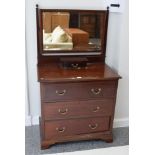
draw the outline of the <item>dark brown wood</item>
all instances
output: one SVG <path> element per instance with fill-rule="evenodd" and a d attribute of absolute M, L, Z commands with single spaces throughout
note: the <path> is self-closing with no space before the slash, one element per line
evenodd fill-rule
<path fill-rule="evenodd" d="M 113 104 L 113 99 L 106 99 L 104 100 L 94 100 L 82 101 L 64 102 L 45 103 L 43 103 L 44 119 L 47 120 L 65 119 L 77 118 L 81 117 L 104 116 L 108 116 L 112 115 L 113 108 L 112 110 Z"/>
<path fill-rule="evenodd" d="M 47 147 L 56 143 L 72 141 L 79 140 L 99 139 L 104 140 L 107 142 L 112 142 L 112 130 L 116 97 L 117 88 L 118 80 L 121 77 L 116 73 L 108 66 L 100 63 L 90 64 L 87 69 L 74 70 L 70 69 L 64 70 L 57 64 L 49 63 L 51 64 L 38 65 L 38 78 L 41 83 L 42 119 L 43 125 L 42 130 L 44 137 L 41 142 L 43 148 Z M 97 131 L 93 133 L 87 129 L 80 130 L 79 126 L 83 126 L 89 122 L 84 120 L 98 120 L 99 117 L 101 122 L 107 130 Z M 73 125 L 72 130 L 64 133 L 65 128 L 69 128 Z M 95 136 L 102 132 L 104 133 L 102 137 Z M 76 76 L 76 77 L 80 76 L 83 78 L 72 78 Z M 96 124 L 94 122 L 92 128 L 94 128 Z M 59 131 L 62 134 L 59 137 Z M 103 118 L 107 118 L 106 122 Z M 83 124 L 77 124 L 77 122 Z M 45 78 L 40 78 L 40 76 Z M 58 131 L 55 130 L 58 128 Z"/>
<path fill-rule="evenodd" d="M 82 140 L 91 140 L 93 139 L 98 140 L 98 139 L 106 141 L 107 143 L 113 141 L 113 137 L 112 132 L 116 100 L 118 81 L 121 77 L 112 69 L 104 63 L 105 61 L 107 34 L 108 24 L 109 10 L 104 11 L 98 10 L 63 10 L 39 9 L 37 5 L 36 11 L 37 25 L 37 45 L 38 63 L 37 67 L 38 73 L 38 80 L 40 83 L 41 105 L 40 131 L 41 149 L 46 149 L 55 144 L 58 143 Z M 100 55 L 95 55 L 87 56 L 89 55 L 79 56 L 74 55 L 70 56 L 47 56 L 43 55 L 42 50 L 43 45 L 42 38 L 42 13 L 50 11 L 69 11 L 75 14 L 79 11 L 85 14 L 89 13 L 102 14 L 102 17 L 99 23 L 100 23 L 102 28 L 99 32 L 102 39 L 102 51 Z M 77 60 L 87 60 L 87 67 L 78 67 L 66 69 L 62 67 L 59 60 L 68 60 L 72 63 L 77 63 Z"/>
<path fill-rule="evenodd" d="M 45 121 L 45 140 L 49 140 L 55 138 L 65 136 L 73 136 L 79 134 L 92 133 L 99 132 L 103 132 L 108 130 L 109 128 L 109 117 L 92 117 L 94 118 L 89 118 L 71 119 L 62 120 L 52 121 Z"/>
<path fill-rule="evenodd" d="M 41 148 L 42 150 L 50 148 L 50 146 L 54 144 L 55 143 L 52 144 L 51 142 L 50 145 L 44 144 L 46 145 L 42 144 L 41 143 Z"/>
<path fill-rule="evenodd" d="M 41 146 L 45 147 L 45 146 L 49 147 L 49 145 L 52 145 L 58 143 L 75 141 L 88 140 L 102 140 L 108 142 L 113 140 L 113 137 L 112 132 L 106 131 L 104 132 L 90 133 L 71 136 L 68 136 L 58 137 L 55 139 L 53 138 L 49 140 L 45 140 L 41 142 Z"/>
<path fill-rule="evenodd" d="M 103 26 L 104 29 L 102 29 L 100 30 L 104 32 L 101 32 L 101 36 L 104 35 L 104 39 L 103 37 L 102 42 L 103 47 L 102 47 L 104 52 L 102 53 L 103 57 L 103 61 L 105 62 L 106 51 L 107 41 L 107 35 L 108 27 L 109 13 L 109 7 L 107 7 L 107 11 L 106 18 L 104 20 L 106 21 L 103 21 L 104 25 Z"/>
<path fill-rule="evenodd" d="M 114 99 L 113 102 L 114 100 L 113 108 L 111 109 L 113 109 L 111 117 L 110 130 L 111 132 L 113 128 L 113 123 L 115 111 L 116 99 L 116 95 Z M 116 83 L 116 87 L 118 87 L 118 80 Z M 115 89 L 115 93 L 117 96 L 117 89 Z"/>
<path fill-rule="evenodd" d="M 110 143 L 114 142 L 113 141 L 113 138 L 110 139 L 110 138 L 106 140 L 105 141 L 105 142 Z"/>
<path fill-rule="evenodd" d="M 121 77 L 109 67 L 105 64 L 101 63 L 91 63 L 87 65 L 87 68 L 75 69 L 65 69 L 61 68 L 59 62 L 58 64 L 54 64 L 48 63 L 49 64 L 44 64 L 38 65 L 38 81 L 41 82 L 68 82 L 87 81 L 94 81 L 117 80 Z"/>
<path fill-rule="evenodd" d="M 72 58 L 68 57 L 69 58 L 60 58 L 60 63 L 63 69 L 79 69 L 83 68 L 87 66 L 88 60 L 87 58 L 73 57 Z"/>
<path fill-rule="evenodd" d="M 40 83 L 42 84 L 42 88 L 41 97 L 43 102 L 60 101 L 71 100 L 78 99 L 76 100 L 87 99 L 92 99 L 107 98 L 111 98 L 115 97 L 115 89 L 116 89 L 115 85 L 115 81 L 96 82 L 93 82 L 89 81 L 91 82 L 87 82 L 69 83 Z M 79 91 L 77 94 L 77 90 Z"/>

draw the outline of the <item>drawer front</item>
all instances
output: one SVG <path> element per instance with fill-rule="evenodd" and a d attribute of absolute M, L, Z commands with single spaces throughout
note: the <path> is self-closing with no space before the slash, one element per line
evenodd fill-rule
<path fill-rule="evenodd" d="M 58 119 L 62 119 L 78 117 L 95 116 L 110 116 L 112 113 L 113 109 L 113 100 L 111 99 L 107 99 L 103 100 L 92 100 L 88 101 L 72 102 L 67 102 L 49 103 L 43 103 L 43 111 L 45 120 Z"/>
<path fill-rule="evenodd" d="M 48 140 L 55 137 L 70 136 L 77 134 L 84 134 L 88 133 L 101 132 L 109 130 L 109 124 L 110 118 L 108 117 L 97 117 L 99 118 L 75 119 L 68 120 L 54 121 L 45 121 L 45 139 Z"/>
<path fill-rule="evenodd" d="M 108 81 L 104 82 L 89 82 L 71 83 L 60 83 L 56 84 L 46 83 L 42 83 L 41 88 L 41 97 L 42 101 L 46 102 L 61 101 L 69 100 L 82 99 L 90 99 L 107 98 L 115 97 L 116 89 L 116 85 L 115 81 Z"/>
<path fill-rule="evenodd" d="M 115 89 L 116 91 L 116 86 L 115 81 L 108 81 L 106 82 L 99 82 L 93 83 L 89 82 L 91 83 L 86 83 L 82 85 L 82 89 L 80 90 L 81 92 L 81 96 L 84 98 L 92 99 L 107 98 L 111 98 L 115 97 L 116 92 Z"/>

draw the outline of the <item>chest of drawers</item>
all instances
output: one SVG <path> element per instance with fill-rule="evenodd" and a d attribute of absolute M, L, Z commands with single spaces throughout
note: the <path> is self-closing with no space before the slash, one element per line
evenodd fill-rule
<path fill-rule="evenodd" d="M 62 69 L 57 65 L 53 64 L 49 64 L 47 65 L 42 65 L 38 66 L 38 79 L 40 83 L 41 97 L 41 115 L 40 119 L 41 139 L 41 145 L 42 149 L 48 148 L 51 145 L 56 143 L 73 141 L 82 140 L 101 139 L 107 142 L 112 142 L 112 131 L 114 115 L 116 96 L 118 80 L 121 77 L 106 65 L 102 64 L 90 64 L 85 68 L 78 70 L 74 70 L 70 69 L 66 70 Z"/>

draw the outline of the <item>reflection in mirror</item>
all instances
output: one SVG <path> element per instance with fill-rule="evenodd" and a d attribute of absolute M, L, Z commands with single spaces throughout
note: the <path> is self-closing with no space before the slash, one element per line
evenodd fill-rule
<path fill-rule="evenodd" d="M 59 50 L 63 50 L 88 51 L 101 50 L 100 28 L 101 23 L 100 15 L 91 13 L 77 12 L 43 12 L 42 16 L 43 18 L 43 50 L 46 51 Z"/>

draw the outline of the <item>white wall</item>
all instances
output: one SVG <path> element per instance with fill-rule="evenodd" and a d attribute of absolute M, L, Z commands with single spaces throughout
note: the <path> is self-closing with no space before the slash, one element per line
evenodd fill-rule
<path fill-rule="evenodd" d="M 28 79 L 28 93 L 29 103 L 25 106 L 29 106 L 27 114 L 30 115 L 25 118 L 32 118 L 32 124 L 38 124 L 38 117 L 40 114 L 40 95 L 39 84 L 37 81 L 37 70 L 36 66 L 37 62 L 36 26 L 35 5 L 38 4 L 42 8 L 49 8 L 84 9 L 101 9 L 105 8 L 104 5 L 104 0 L 97 0 L 93 1 L 87 0 L 76 0 L 72 1 L 68 0 L 26 0 L 26 47 L 27 57 Z M 108 36 L 107 49 L 107 53 L 106 62 L 112 67 L 119 72 L 119 73 L 123 78 L 119 83 L 118 94 L 116 106 L 116 110 L 115 119 L 116 126 L 123 126 L 128 125 L 128 68 L 128 3 L 127 8 L 123 14 L 110 13 L 109 24 Z"/>
<path fill-rule="evenodd" d="M 121 81 L 120 79 L 119 81 L 117 97 L 116 105 L 115 118 L 115 125 L 118 126 L 124 125 L 128 125 L 129 121 L 128 119 L 129 117 L 129 44 L 129 26 L 128 28 L 129 22 L 129 8 L 128 0 L 126 0 L 125 7 L 123 14 L 115 13 L 111 13 L 109 19 L 108 35 L 107 42 L 107 46 L 106 63 L 118 72 L 122 77 Z"/>

